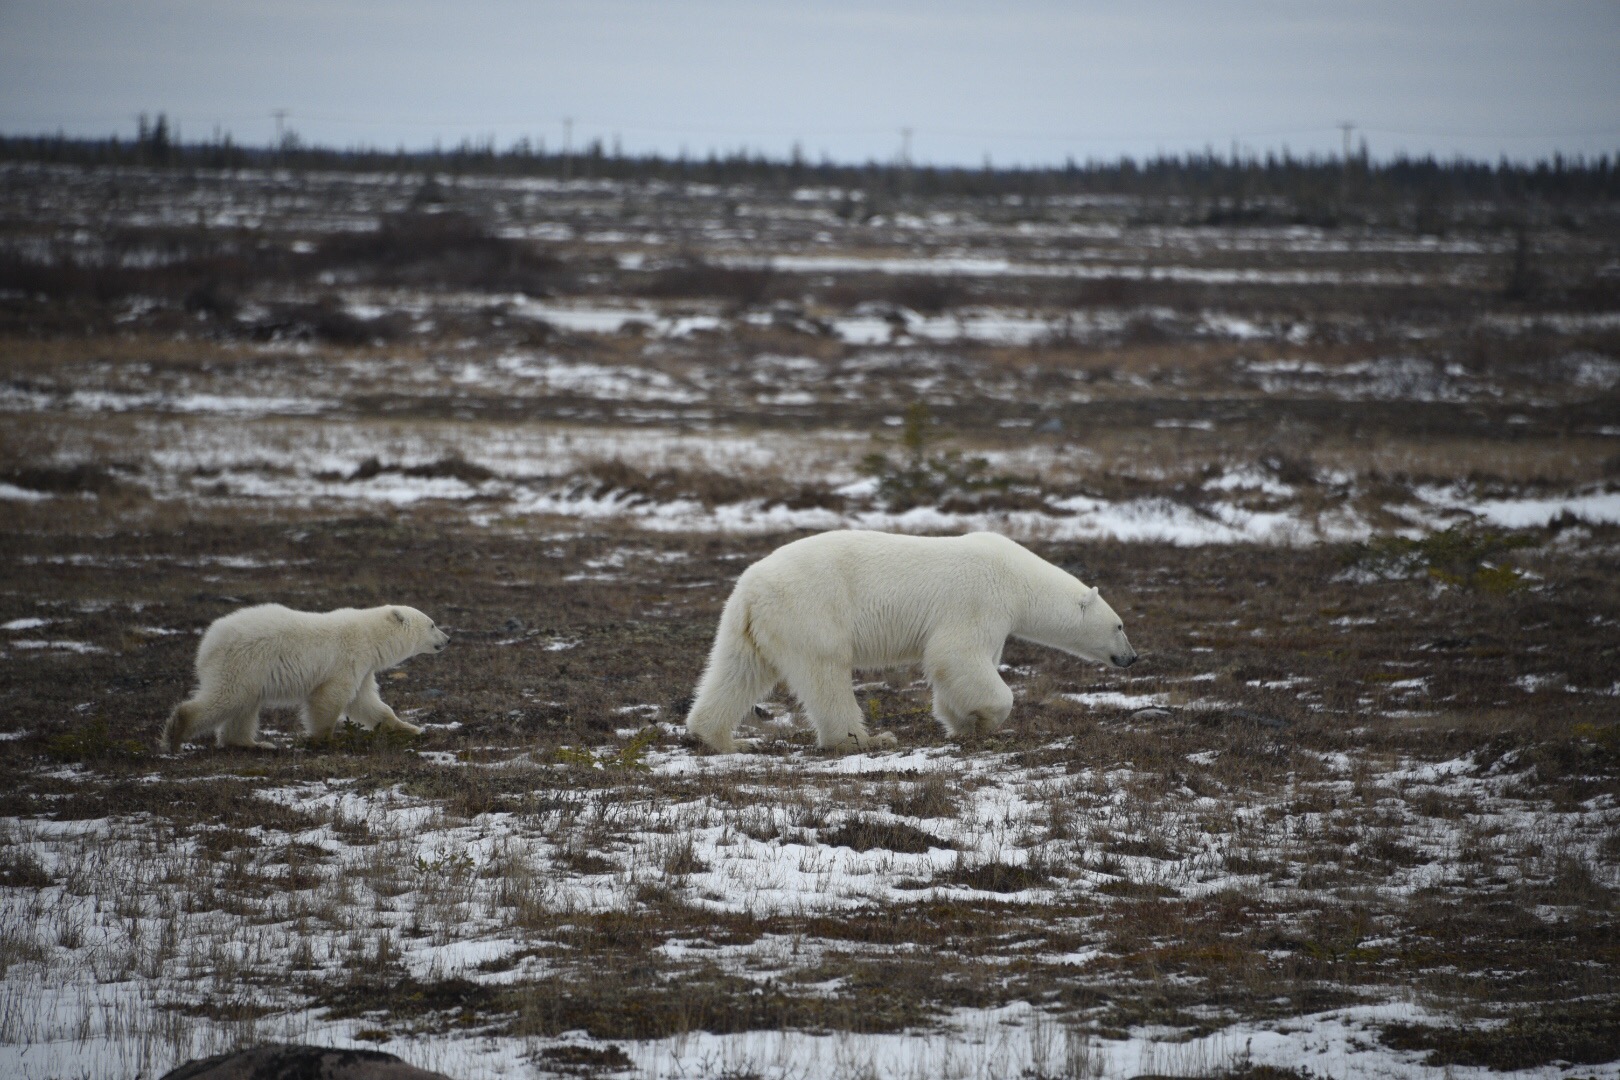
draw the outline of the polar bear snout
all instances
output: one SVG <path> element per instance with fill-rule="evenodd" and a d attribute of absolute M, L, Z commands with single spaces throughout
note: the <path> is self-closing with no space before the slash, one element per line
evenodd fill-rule
<path fill-rule="evenodd" d="M 1110 661 L 1114 666 L 1122 668 L 1127 668 L 1134 664 L 1139 658 L 1136 652 L 1133 650 L 1124 655 L 1114 654 L 1110 656 Z"/>
<path fill-rule="evenodd" d="M 432 647 L 434 653 L 442 652 L 447 647 L 450 642 L 450 636 L 442 630 L 434 627 L 434 641 Z"/>

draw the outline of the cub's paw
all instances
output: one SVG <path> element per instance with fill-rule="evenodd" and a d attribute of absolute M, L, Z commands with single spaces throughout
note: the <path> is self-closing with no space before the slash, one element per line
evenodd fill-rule
<path fill-rule="evenodd" d="M 420 735 L 425 731 L 422 727 L 392 716 L 383 720 L 378 726 L 378 730 L 395 733 L 411 735 Z"/>
<path fill-rule="evenodd" d="M 851 732 L 841 743 L 825 748 L 845 753 L 891 749 L 897 746 L 898 740 L 894 734 L 887 732 L 872 734 L 861 732 Z"/>
<path fill-rule="evenodd" d="M 763 740 L 753 739 L 742 739 L 727 737 L 722 740 L 710 740 L 694 736 L 694 740 L 699 748 L 717 754 L 752 753 L 760 752 L 763 748 Z"/>

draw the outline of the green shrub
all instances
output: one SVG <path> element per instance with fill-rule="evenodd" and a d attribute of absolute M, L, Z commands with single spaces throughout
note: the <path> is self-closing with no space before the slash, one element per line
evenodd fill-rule
<path fill-rule="evenodd" d="M 1015 483 L 1014 477 L 991 475 L 989 461 L 982 457 L 965 457 L 958 451 L 949 449 L 929 454 L 929 446 L 938 439 L 930 429 L 932 420 L 927 406 L 919 402 L 907 407 L 899 443 L 900 456 L 894 460 L 886 452 L 874 452 L 866 456 L 859 467 L 861 474 L 877 479 L 879 496 L 890 510 L 905 510 L 921 505 L 930 505 L 953 496 L 971 496 L 1005 491 Z"/>
<path fill-rule="evenodd" d="M 645 754 L 657 738 L 658 732 L 656 725 L 648 725 L 631 737 L 623 747 L 598 753 L 585 748 L 562 746 L 552 751 L 552 759 L 555 763 L 590 769 L 645 771 L 651 767 L 645 762 Z"/>
<path fill-rule="evenodd" d="M 1352 545 L 1349 558 L 1351 564 L 1388 578 L 1428 577 L 1445 584 L 1503 594 L 1526 588 L 1526 576 L 1505 558 L 1510 551 L 1535 546 L 1539 541 L 1527 534 L 1498 532 L 1463 523 L 1415 540 L 1397 536 L 1383 536 Z"/>
<path fill-rule="evenodd" d="M 115 738 L 104 719 L 98 718 L 66 732 L 50 737 L 45 743 L 46 753 L 54 759 L 65 762 L 80 762 L 139 758 L 148 754 L 148 748 L 137 740 Z"/>

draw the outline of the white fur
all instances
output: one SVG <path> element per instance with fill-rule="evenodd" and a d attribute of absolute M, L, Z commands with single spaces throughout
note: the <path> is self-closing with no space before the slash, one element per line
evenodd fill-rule
<path fill-rule="evenodd" d="M 920 664 L 934 691 L 934 716 L 955 736 L 987 733 L 1000 727 L 1012 709 L 1013 695 L 997 672 L 1006 639 L 1011 635 L 1123 668 L 1137 659 L 1116 613 L 1093 589 L 1009 539 L 990 532 L 934 539 L 855 530 L 810 536 L 780 548 L 743 572 L 723 611 L 714 645 L 686 724 L 691 733 L 722 753 L 748 748 L 733 733 L 758 700 L 784 679 L 808 714 L 822 747 L 893 746 L 893 734 L 869 735 L 851 686 L 851 670 Z"/>
<path fill-rule="evenodd" d="M 450 639 L 429 617 L 414 608 L 394 605 L 365 609 L 346 608 L 324 613 L 298 612 L 274 603 L 237 610 L 213 622 L 202 637 L 196 660 L 198 690 L 174 709 L 164 729 L 163 744 L 174 751 L 187 739 L 213 731 L 220 746 L 272 747 L 257 738 L 259 711 L 265 707 L 300 707 L 306 733 L 314 739 L 328 738 L 344 715 L 363 728 L 419 733 L 421 728 L 401 720 L 379 697 L 375 674 L 418 654 L 442 650 Z"/>

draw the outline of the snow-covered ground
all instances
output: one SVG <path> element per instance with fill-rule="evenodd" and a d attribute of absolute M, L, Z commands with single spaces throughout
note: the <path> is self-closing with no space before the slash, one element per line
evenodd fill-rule
<path fill-rule="evenodd" d="M 208 833 L 179 837 L 141 818 L 6 822 L 6 850 L 35 864 L 52 885 L 0 890 L 0 924 L 11 960 L 0 988 L 0 1074 L 20 1078 L 148 1075 L 250 1038 L 378 1047 L 455 1076 L 547 1075 L 538 1056 L 552 1046 L 618 1046 L 632 1065 L 614 1076 L 916 1077 L 1199 1075 L 1245 1061 L 1338 1076 L 1431 1077 L 1419 1054 L 1382 1047 L 1376 1031 L 1383 1023 L 1442 1023 L 1443 1017 L 1402 991 L 1363 990 L 1364 1002 L 1268 1023 L 1225 1017 L 1214 1035 L 1145 1030 L 1118 1039 L 1089 1035 L 1026 1003 L 951 1011 L 928 1028 L 880 1034 L 758 1031 L 621 1040 L 502 1034 L 499 1007 L 461 1034 L 378 1033 L 378 1018 L 332 1019 L 295 989 L 309 980 L 337 984 L 378 947 L 419 984 L 459 979 L 502 988 L 566 975 L 573 960 L 515 923 L 562 925 L 592 913 L 638 912 L 654 927 L 661 916 L 638 899 L 650 880 L 673 889 L 686 909 L 789 920 L 927 901 L 993 901 L 1018 906 L 1068 905 L 1124 880 L 1185 897 L 1240 892 L 1260 904 L 1297 902 L 1310 891 L 1296 876 L 1231 871 L 1237 835 L 1246 860 L 1299 868 L 1309 863 L 1314 814 L 1287 809 L 1316 795 L 1349 794 L 1362 764 L 1339 755 L 1277 788 L 1288 797 L 1232 808 L 1189 792 L 1144 811 L 1127 794 L 1136 779 L 1129 769 L 1028 768 L 1015 755 L 935 749 L 844 756 L 703 757 L 668 741 L 646 753 L 647 781 L 602 750 L 595 757 L 622 778 L 576 786 L 561 810 L 539 814 L 489 813 L 467 822 L 395 786 L 374 791 L 335 779 L 247 794 L 298 814 L 308 827 L 251 829 L 234 861 L 205 855 Z M 1515 780 L 1461 760 L 1387 763 L 1379 782 L 1399 797 L 1400 821 L 1385 820 L 1416 856 L 1376 888 L 1386 900 L 1466 881 L 1478 868 L 1453 856 L 1478 835 L 1503 852 L 1533 845 L 1553 857 L 1589 859 L 1620 822 L 1613 805 L 1549 816 L 1513 795 Z M 773 979 L 860 947 L 853 942 L 765 933 L 743 944 L 717 944 L 701 932 L 660 946 L 668 980 L 696 962 L 753 980 Z M 818 792 L 875 783 L 902 789 L 940 780 L 957 803 L 948 817 L 919 817 L 874 809 L 805 811 Z M 1096 828 L 1164 851 L 1099 860 L 1084 839 L 1051 839 L 1051 805 L 1071 800 Z M 828 845 L 849 822 L 905 825 L 939 842 L 928 852 Z M 521 771 L 544 789 L 567 791 L 570 765 L 543 766 L 520 754 L 476 764 L 436 755 L 430 767 L 450 773 Z M 1043 866 L 1043 880 L 1015 891 L 987 893 L 952 880 L 984 863 Z M 1104 961 L 1096 947 L 1053 958 L 1010 944 L 1007 955 L 1086 975 Z M 1445 1076 L 1618 1076 L 1620 1065 L 1512 1071 L 1448 1068 Z M 1479 810 L 1461 819 L 1426 816 L 1411 809 L 1423 799 L 1462 799 Z M 1204 820 L 1215 810 L 1235 815 L 1227 835 L 1208 833 Z M 597 868 L 571 871 L 568 852 L 594 849 Z M 588 839 L 598 821 L 612 821 L 612 845 Z"/>
<path fill-rule="evenodd" d="M 122 482 L 141 486 L 160 500 L 181 502 L 235 500 L 306 507 L 330 503 L 462 506 L 472 519 L 494 523 L 543 516 L 616 521 L 656 531 L 757 533 L 854 527 L 921 533 L 989 529 L 1026 539 L 1059 540 L 1109 538 L 1193 544 L 1264 543 L 1294 544 L 1365 539 L 1377 530 L 1357 507 L 1354 482 L 1339 485 L 1342 498 L 1327 508 L 1307 508 L 1294 488 L 1249 465 L 1206 479 L 1198 500 L 1150 495 L 1126 500 L 1053 493 L 1040 509 L 1000 510 L 884 509 L 874 480 L 861 477 L 857 467 L 871 440 L 847 431 L 759 432 L 488 423 L 402 425 L 397 422 L 271 418 L 245 423 L 231 421 L 142 417 L 130 428 L 45 431 L 52 462 L 61 468 L 118 459 Z M 1536 527 L 1567 513 L 1596 524 L 1620 522 L 1620 493 L 1600 488 L 1510 498 L 1472 494 L 1466 486 L 1423 486 L 1385 509 L 1411 535 L 1467 519 L 1510 528 Z M 663 469 L 702 470 L 778 486 L 827 483 L 844 505 L 792 508 L 770 495 L 715 505 L 691 497 L 659 498 L 582 481 L 581 473 L 605 463 L 621 463 L 650 474 Z M 1090 462 L 1065 444 L 1035 443 L 1023 449 L 985 453 L 989 465 L 1012 474 L 1038 474 L 1061 492 Z M 435 463 L 462 461 L 489 472 L 487 478 L 434 471 Z M 39 492 L 0 487 L 0 498 L 38 501 Z M 373 459 L 388 467 L 367 476 L 361 465 Z"/>
<path fill-rule="evenodd" d="M 0 249 L 39 284 L 0 291 L 0 510 L 15 519 L 0 597 L 0 766 L 16 787 L 0 820 L 0 1078 L 150 1078 L 184 1059 L 269 1040 L 379 1047 L 460 1078 L 580 1075 L 798 1080 L 1205 1075 L 1260 1065 L 1321 1077 L 1620 1077 L 1620 1064 L 1542 1064 L 1502 1073 L 1397 1048 L 1396 1028 L 1497 1033 L 1545 1008 L 1569 1051 L 1591 1004 L 1612 1002 L 1616 834 L 1612 563 L 1620 515 L 1613 249 L 1601 207 L 1536 232 L 1527 295 L 1505 289 L 1521 248 L 1498 206 L 1458 206 L 1445 236 L 1421 235 L 1390 206 L 1375 225 L 1211 225 L 1189 200 L 1083 195 L 904 198 L 855 189 L 516 177 L 65 167 L 0 163 Z M 842 526 L 933 533 L 990 528 L 1083 563 L 1157 640 L 1130 679 L 1084 680 L 1050 658 L 1003 671 L 1019 698 L 1012 729 L 988 742 L 831 757 L 809 751 L 782 700 L 765 703 L 766 754 L 718 758 L 683 745 L 676 725 L 730 580 L 781 536 Z M 346 602 L 397 588 L 453 618 L 459 646 L 421 686 L 410 668 L 384 694 L 429 731 L 417 746 L 154 757 L 145 745 L 185 677 L 197 632 L 231 605 L 263 599 Z M 925 688 L 902 674 L 858 687 L 874 724 L 928 728 Z M 365 260 L 365 240 L 392 227 L 415 255 Z M 462 248 L 430 227 L 445 212 L 472 223 Z M 579 1016 L 596 999 L 629 1001 L 625 1016 Z M 1453 547 L 1399 554 L 1459 523 Z"/>

